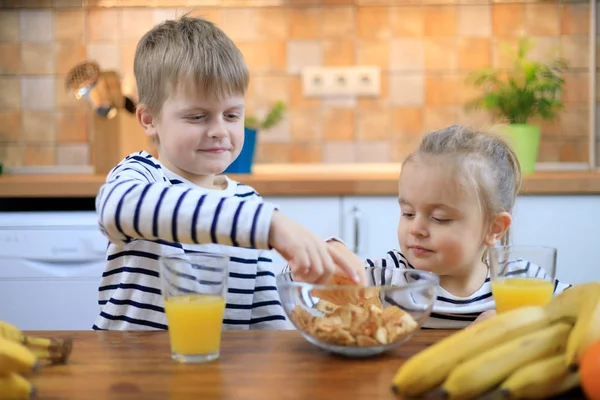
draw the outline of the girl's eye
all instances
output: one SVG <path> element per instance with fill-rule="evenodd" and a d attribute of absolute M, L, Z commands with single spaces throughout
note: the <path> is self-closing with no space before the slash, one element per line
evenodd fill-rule
<path fill-rule="evenodd" d="M 451 221 L 451 219 L 441 218 L 433 218 L 433 220 L 439 223 L 447 223 Z"/>
<path fill-rule="evenodd" d="M 401 215 L 404 217 L 408 218 L 412 218 L 414 215 L 414 213 L 403 212 Z"/>

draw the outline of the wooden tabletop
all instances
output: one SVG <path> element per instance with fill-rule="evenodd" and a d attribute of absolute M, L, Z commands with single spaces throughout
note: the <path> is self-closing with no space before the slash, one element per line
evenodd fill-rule
<path fill-rule="evenodd" d="M 45 367 L 30 379 L 37 386 L 38 400 L 113 399 L 162 399 L 175 400 L 198 399 L 273 400 L 318 399 L 394 399 L 391 389 L 392 378 L 404 360 L 453 332 L 438 330 L 422 330 L 410 340 L 391 352 L 377 357 L 364 359 L 348 359 L 328 354 L 305 341 L 297 331 L 224 331 L 220 359 L 206 364 L 181 364 L 171 359 L 167 331 L 138 332 L 97 331 L 59 332 L 29 332 L 35 336 L 74 337 L 73 351 L 69 364 Z"/>
<path fill-rule="evenodd" d="M 229 175 L 233 179 L 252 186 L 263 196 L 298 196 L 385 195 L 397 196 L 399 168 L 361 168 L 355 167 L 345 169 L 325 167 L 301 170 L 300 168 L 263 168 L 253 174 L 243 175 Z M 100 187 L 106 180 L 106 175 L 49 175 L 0 175 L 0 197 L 95 197 Z M 600 194 L 600 173 L 591 171 L 570 172 L 539 172 L 524 176 L 521 194 Z"/>

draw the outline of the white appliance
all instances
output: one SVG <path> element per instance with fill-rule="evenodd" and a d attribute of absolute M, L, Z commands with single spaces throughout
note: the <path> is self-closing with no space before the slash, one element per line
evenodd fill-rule
<path fill-rule="evenodd" d="M 108 240 L 100 233 L 95 212 L 91 211 L 81 212 L 0 212 L 0 320 L 11 323 L 23 330 L 90 330 L 99 311 L 98 300 L 98 285 L 104 269 Z"/>

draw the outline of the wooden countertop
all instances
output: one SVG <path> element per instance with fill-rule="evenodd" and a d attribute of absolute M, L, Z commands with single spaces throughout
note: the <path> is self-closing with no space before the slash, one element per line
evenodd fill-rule
<path fill-rule="evenodd" d="M 38 336 L 74 337 L 74 349 L 69 364 L 45 367 L 30 378 L 37 389 L 37 400 L 59 399 L 63 400 L 88 399 L 166 399 L 173 400 L 196 399 L 274 400 L 315 399 L 394 399 L 391 389 L 392 378 L 401 364 L 412 355 L 448 335 L 451 331 L 422 330 L 410 340 L 394 350 L 378 357 L 363 359 L 348 359 L 328 354 L 310 344 L 295 331 L 223 331 L 220 359 L 204 364 L 179 364 L 171 359 L 167 331 L 125 332 L 114 331 L 48 332 L 30 332 Z M 581 393 L 576 393 L 573 398 L 581 398 Z"/>
<path fill-rule="evenodd" d="M 253 174 L 245 175 L 230 175 L 231 178 L 252 186 L 264 196 L 288 196 L 397 195 L 397 181 L 400 169 L 399 165 L 391 164 L 383 164 L 379 166 L 354 164 L 346 166 L 331 166 L 317 165 L 311 166 L 265 165 L 257 166 Z M 102 175 L 67 175 L 42 174 L 38 175 L 0 175 L 0 197 L 95 197 L 106 177 Z M 571 172 L 539 172 L 524 177 L 522 194 L 600 194 L 600 173 L 591 171 Z"/>

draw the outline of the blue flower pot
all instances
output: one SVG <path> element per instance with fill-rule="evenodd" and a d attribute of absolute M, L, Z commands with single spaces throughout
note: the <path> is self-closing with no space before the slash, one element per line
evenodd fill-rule
<path fill-rule="evenodd" d="M 243 147 L 241 152 L 234 162 L 224 171 L 224 173 L 233 174 L 247 174 L 251 173 L 255 150 L 256 142 L 257 130 L 248 128 L 245 128 L 244 131 L 245 139 Z"/>

